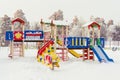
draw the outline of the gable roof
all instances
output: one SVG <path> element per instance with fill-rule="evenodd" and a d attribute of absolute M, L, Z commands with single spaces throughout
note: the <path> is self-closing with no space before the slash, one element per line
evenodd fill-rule
<path fill-rule="evenodd" d="M 20 18 L 16 18 L 12 20 L 12 24 L 15 24 L 13 23 L 17 21 L 23 24 L 25 24 L 24 20 Z"/>
<path fill-rule="evenodd" d="M 93 29 L 94 26 L 92 25 L 97 25 L 98 29 L 100 29 L 100 25 L 96 22 L 89 22 L 85 24 L 81 27 L 88 27 L 89 30 L 91 26 Z"/>

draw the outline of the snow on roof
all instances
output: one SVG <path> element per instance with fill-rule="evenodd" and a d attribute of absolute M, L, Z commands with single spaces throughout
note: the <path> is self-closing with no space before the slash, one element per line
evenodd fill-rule
<path fill-rule="evenodd" d="M 91 22 L 89 22 L 81 26 L 84 27 L 88 27 L 90 24 L 95 23 L 93 21 Z"/>
<path fill-rule="evenodd" d="M 53 20 L 53 23 L 53 24 L 58 25 L 70 25 L 70 22 L 68 21 L 63 21 L 57 20 Z M 52 21 L 52 20 L 43 20 L 44 23 L 49 23 L 49 25 Z"/>
<path fill-rule="evenodd" d="M 95 21 L 93 22 L 89 22 L 83 25 L 82 27 L 88 27 L 89 28 L 94 26 L 92 25 L 97 25 L 98 29 L 100 29 L 100 25 L 96 22 Z"/>
<path fill-rule="evenodd" d="M 52 22 L 56 25 L 70 25 L 70 22 L 66 21 L 54 21 Z"/>
<path fill-rule="evenodd" d="M 51 23 L 51 20 L 47 19 L 40 19 L 45 23 Z"/>
<path fill-rule="evenodd" d="M 52 30 L 50 29 L 46 29 L 48 30 L 44 30 L 44 32 L 50 32 Z"/>
<path fill-rule="evenodd" d="M 24 24 L 25 23 L 23 19 L 19 18 L 15 18 L 12 20 L 12 24 L 17 21 Z"/>

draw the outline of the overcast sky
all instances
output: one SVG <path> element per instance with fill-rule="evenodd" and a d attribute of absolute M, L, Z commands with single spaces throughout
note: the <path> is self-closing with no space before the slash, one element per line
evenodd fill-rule
<path fill-rule="evenodd" d="M 13 17 L 13 13 L 18 9 L 22 9 L 25 14 L 25 15 L 27 19 L 27 20 L 32 21 L 38 21 L 42 18 L 44 19 L 48 18 L 51 14 L 59 9 L 63 10 L 64 14 L 64 16 L 65 20 L 72 19 L 75 15 L 80 16 L 84 18 L 85 20 L 89 20 L 89 17 L 92 15 L 96 17 L 96 16 L 100 17 L 104 17 L 106 20 L 111 19 L 112 19 L 116 22 L 120 22 L 120 0 L 0 0 L 0 17 L 4 16 L 4 14 L 6 14 L 11 17 Z"/>

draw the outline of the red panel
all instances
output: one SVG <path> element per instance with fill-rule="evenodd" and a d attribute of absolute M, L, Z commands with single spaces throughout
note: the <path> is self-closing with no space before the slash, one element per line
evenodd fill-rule
<path fill-rule="evenodd" d="M 89 59 L 93 59 L 94 57 L 93 56 L 89 56 Z"/>
<path fill-rule="evenodd" d="M 94 55 L 93 52 L 90 52 L 90 55 Z"/>
<path fill-rule="evenodd" d="M 22 41 L 23 39 L 23 32 L 21 31 L 14 31 L 14 40 L 17 41 Z"/>

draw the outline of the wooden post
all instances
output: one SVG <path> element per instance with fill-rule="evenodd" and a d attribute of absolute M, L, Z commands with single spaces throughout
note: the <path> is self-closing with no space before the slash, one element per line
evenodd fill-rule
<path fill-rule="evenodd" d="M 68 27 L 70 26 L 66 26 L 66 40 L 67 38 L 69 33 L 68 32 Z M 68 56 L 68 48 L 66 48 L 66 55 L 67 61 L 69 57 Z M 67 46 L 67 45 L 66 44 L 66 46 Z"/>
<path fill-rule="evenodd" d="M 62 26 L 62 58 L 64 62 L 64 48 L 63 50 L 64 46 L 64 26 Z"/>
<path fill-rule="evenodd" d="M 44 26 L 45 28 L 45 23 L 41 20 L 40 24 L 42 28 L 43 32 L 43 35 L 45 33 L 44 30 L 45 32 Z M 43 43 L 45 46 L 45 41 L 46 43 L 45 38 L 45 34 L 44 37 Z"/>
<path fill-rule="evenodd" d="M 13 58 L 13 41 L 10 41 L 10 47 L 9 45 L 10 49 L 10 52 L 9 57 Z"/>
<path fill-rule="evenodd" d="M 10 54 L 13 59 L 14 54 L 14 50 L 13 45 L 14 47 L 13 43 L 14 45 L 13 41 L 11 41 L 10 50 L 11 48 L 10 53 Z M 12 31 L 14 31 L 14 26 L 12 24 Z"/>
<path fill-rule="evenodd" d="M 54 49 L 55 54 L 56 52 L 56 43 L 57 41 L 56 36 L 57 32 L 57 28 L 55 24 L 53 24 L 52 20 L 51 22 L 51 38 L 54 39 L 54 45 L 53 43 Z"/>
<path fill-rule="evenodd" d="M 24 39 L 22 42 L 22 57 L 24 57 Z M 24 32 L 24 25 L 22 23 L 21 27 L 22 25 L 22 32 Z"/>
<path fill-rule="evenodd" d="M 82 37 L 85 37 L 85 31 L 83 30 L 85 30 L 83 26 L 82 31 Z"/>
<path fill-rule="evenodd" d="M 93 41 L 92 39 L 92 45 L 94 45 L 94 28 L 92 28 L 92 37 Z"/>
<path fill-rule="evenodd" d="M 55 25 L 53 29 L 55 30 L 53 30 L 54 32 L 53 37 L 54 35 L 53 39 L 54 37 L 54 51 L 56 54 L 56 47 L 57 43 L 56 45 L 57 39 L 56 38 L 57 34 L 56 36 L 57 31 L 57 27 Z"/>
<path fill-rule="evenodd" d="M 100 28 L 98 31 L 98 38 L 100 38 Z"/>
<path fill-rule="evenodd" d="M 90 37 L 90 29 L 89 28 L 87 29 L 88 31 L 87 30 L 88 33 L 87 37 Z"/>

